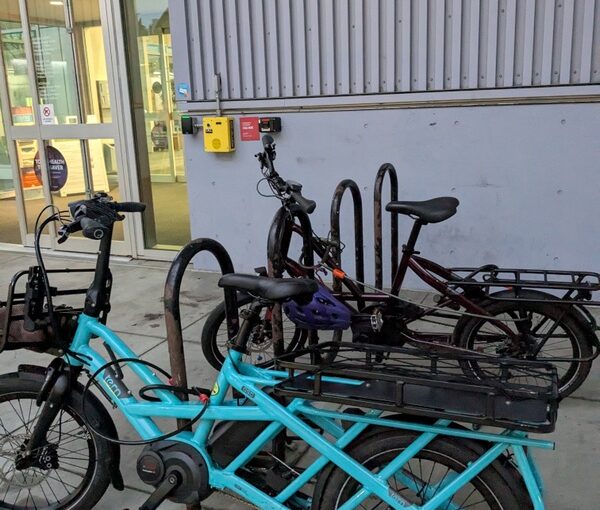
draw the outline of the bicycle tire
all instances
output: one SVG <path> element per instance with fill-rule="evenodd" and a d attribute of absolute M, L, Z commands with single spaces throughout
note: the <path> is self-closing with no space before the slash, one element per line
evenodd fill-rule
<path fill-rule="evenodd" d="M 412 503 L 423 504 L 426 500 L 420 495 L 431 482 L 442 484 L 444 478 L 437 480 L 433 475 L 437 464 L 447 469 L 446 474 L 451 471 L 460 472 L 477 459 L 478 455 L 468 448 L 463 447 L 460 441 L 444 437 L 438 437 L 431 442 L 402 467 L 420 489 L 413 495 L 409 488 L 396 485 L 392 488 Z M 396 430 L 385 432 L 371 437 L 356 445 L 349 451 L 349 455 L 373 472 L 380 467 L 387 465 L 390 461 L 412 444 L 419 434 L 414 432 Z M 472 480 L 468 487 L 482 496 L 485 506 L 476 508 L 486 508 L 490 510 L 511 510 L 522 507 L 522 502 L 528 499 L 521 485 L 510 487 L 506 481 L 511 478 L 501 476 L 497 469 L 489 466 Z M 313 500 L 312 510 L 336 510 L 360 488 L 360 483 L 352 478 L 339 467 L 323 470 L 316 484 Z M 435 463 L 426 481 L 427 475 L 416 476 L 411 465 L 411 461 L 416 461 L 414 470 L 424 462 Z M 451 500 L 455 505 L 463 499 L 461 506 L 467 505 L 472 508 L 471 495 L 468 491 L 458 491 Z M 382 501 L 376 497 L 373 503 Z"/>
<path fill-rule="evenodd" d="M 72 473 L 74 469 L 70 464 L 81 459 L 73 453 L 73 441 L 79 446 L 78 440 L 85 441 L 90 452 L 90 458 L 82 480 L 81 488 L 74 486 L 78 491 L 73 495 L 67 494 L 58 501 L 59 493 L 40 490 L 46 499 L 47 504 L 41 503 L 42 499 L 32 495 L 30 488 L 25 500 L 19 499 L 20 493 L 16 494 L 14 501 L 10 502 L 10 488 L 0 500 L 0 508 L 12 510 L 23 510 L 32 508 L 31 501 L 38 510 L 92 510 L 106 492 L 111 479 L 111 448 L 108 442 L 92 433 L 85 424 L 87 419 L 102 424 L 102 417 L 93 406 L 87 406 L 84 420 L 83 405 L 80 393 L 73 392 L 68 395 L 63 410 L 81 429 L 85 429 L 85 436 L 73 438 L 75 434 L 69 435 L 64 443 L 68 443 L 69 448 L 60 447 L 61 440 L 58 441 L 57 455 L 59 469 L 62 457 L 64 463 L 70 462 L 68 467 Z M 0 407 L 9 402 L 12 408 L 22 411 L 24 417 L 26 408 L 32 413 L 37 408 L 35 402 L 43 382 L 14 373 L 0 377 Z M 13 434 L 24 427 L 25 435 L 32 429 L 24 425 L 16 430 L 11 430 L 13 435 L 4 434 L 0 435 L 0 443 L 15 447 L 23 442 L 22 433 L 18 437 Z M 38 484 L 41 488 L 48 477 L 53 480 L 50 473 L 58 473 L 56 469 L 43 471 L 39 469 L 36 475 L 42 479 Z M 13 467 L 11 480 L 17 483 L 26 483 L 29 479 L 26 474 L 22 475 L 22 482 L 14 479 L 15 474 L 29 472 L 30 470 L 16 471 Z M 0 478 L 6 483 L 7 472 L 3 469 L 10 469 L 6 462 L 0 460 Z M 49 443 L 53 443 L 57 425 L 55 424 L 50 428 Z M 3 413 L 2 429 L 7 432 L 4 425 L 9 417 Z M 69 485 L 57 474 L 57 479 L 61 479 L 66 491 Z M 50 499 L 54 495 L 58 500 L 52 505 Z M 59 438 L 68 433 L 61 428 Z M 29 425 L 36 417 L 29 421 L 30 413 L 25 423 Z M 19 405 L 13 405 L 10 400 L 17 400 Z M 3 448 L 0 448 L 0 459 L 5 459 L 2 454 Z M 29 401 L 28 407 L 23 407 L 25 401 Z M 67 427 L 60 421 L 60 427 Z M 62 450 L 67 454 L 58 454 Z M 35 475 L 30 479 L 35 481 Z"/>
<path fill-rule="evenodd" d="M 568 306 L 551 303 L 545 303 L 543 299 L 534 302 L 514 301 L 490 301 L 480 306 L 493 316 L 507 315 L 513 318 L 518 318 L 520 313 L 542 316 L 552 321 L 558 321 L 559 325 L 568 336 L 572 351 L 571 355 L 554 356 L 556 359 L 565 358 L 581 359 L 592 358 L 594 350 L 587 326 L 579 316 L 569 310 Z M 556 366 L 559 373 L 559 394 L 562 399 L 569 395 L 583 384 L 591 369 L 592 361 L 553 362 L 551 357 L 543 353 L 547 343 L 540 352 L 541 356 L 537 356 L 533 359 L 541 359 Z M 479 318 L 468 318 L 457 323 L 453 336 L 453 343 L 460 347 L 478 351 L 483 349 L 482 345 L 477 345 L 477 332 L 489 321 Z M 477 374 L 477 362 L 462 362 L 464 373 Z M 513 330 L 517 328 L 516 323 L 505 323 Z M 483 338 L 484 332 L 479 337 Z M 564 368 L 568 363 L 568 368 Z"/>
<path fill-rule="evenodd" d="M 208 316 L 202 330 L 201 337 L 201 345 L 203 354 L 210 365 L 217 370 L 220 370 L 224 361 L 227 350 L 226 345 L 226 327 L 225 306 L 223 301 L 214 308 Z M 289 320 L 288 334 L 292 326 L 294 329 L 291 340 L 285 345 L 284 354 L 292 351 L 303 348 L 309 340 L 309 331 L 293 326 Z M 245 308 L 251 303 L 253 299 L 250 295 L 244 294 L 238 295 L 238 309 Z M 318 331 L 316 335 L 321 335 L 324 333 L 332 333 L 332 337 L 329 340 L 335 344 L 341 343 L 343 331 L 330 331 L 326 332 Z M 328 363 L 334 360 L 337 352 L 336 348 L 331 348 L 326 355 L 323 356 L 323 362 Z M 272 366 L 274 360 L 271 359 L 261 363 L 256 363 L 257 366 L 266 367 Z M 285 341 L 286 327 L 284 323 L 284 343 Z M 283 321 L 288 321 L 284 314 Z M 318 341 L 326 341 L 317 338 Z"/>

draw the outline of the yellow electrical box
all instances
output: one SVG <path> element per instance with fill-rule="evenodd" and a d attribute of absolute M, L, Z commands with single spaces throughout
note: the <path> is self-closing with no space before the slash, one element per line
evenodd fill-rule
<path fill-rule="evenodd" d="M 233 129 L 233 117 L 203 117 L 204 146 L 205 152 L 230 152 L 235 151 L 235 143 Z"/>

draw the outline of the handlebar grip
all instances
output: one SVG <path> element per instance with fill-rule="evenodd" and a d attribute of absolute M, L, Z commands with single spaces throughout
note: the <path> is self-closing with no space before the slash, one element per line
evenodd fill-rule
<path fill-rule="evenodd" d="M 142 203 L 134 202 L 123 202 L 119 203 L 113 203 L 115 212 L 134 213 L 139 213 L 143 212 L 146 208 L 146 204 Z"/>
<path fill-rule="evenodd" d="M 272 136 L 267 134 L 265 135 L 263 135 L 262 140 L 263 145 L 265 149 L 270 149 L 272 148 L 272 144 L 274 144 L 274 140 Z"/>
<path fill-rule="evenodd" d="M 312 200 L 306 198 L 299 192 L 293 191 L 289 194 L 306 214 L 311 214 L 315 210 L 316 206 L 316 202 Z"/>
<path fill-rule="evenodd" d="M 95 240 L 99 240 L 103 238 L 108 232 L 108 228 L 97 221 L 87 217 L 82 217 L 80 221 L 81 229 L 85 237 L 91 239 Z"/>

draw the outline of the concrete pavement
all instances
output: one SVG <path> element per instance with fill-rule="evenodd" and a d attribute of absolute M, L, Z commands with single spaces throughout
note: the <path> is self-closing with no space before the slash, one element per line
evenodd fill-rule
<path fill-rule="evenodd" d="M 600 461 L 599 433 L 600 429 L 600 363 L 596 363 L 588 380 L 576 394 L 562 403 L 556 432 L 543 438 L 557 441 L 556 451 L 540 451 L 537 456 L 547 487 L 547 510 L 595 510 L 600 508 L 600 489 L 596 481 L 596 468 Z M 162 292 L 169 264 L 146 261 L 115 261 L 111 266 L 113 274 L 112 311 L 107 324 L 127 341 L 133 350 L 149 361 L 168 369 L 168 361 L 163 314 Z M 219 275 L 189 271 L 181 292 L 181 311 L 190 383 L 199 386 L 211 386 L 216 372 L 204 361 L 199 345 L 200 335 L 205 317 L 222 297 L 221 291 L 215 286 Z M 122 447 L 122 470 L 127 488 L 123 493 L 109 489 L 97 510 L 137 509 L 148 496 L 147 487 L 136 477 L 135 464 L 140 447 Z M 35 264 L 35 258 L 28 254 L 0 251 L 0 299 L 5 299 L 8 282 L 16 271 Z M 0 354 L 0 373 L 14 371 L 19 363 L 49 364 L 51 357 L 20 350 Z M 94 260 L 51 255 L 45 259 L 48 267 L 91 267 Z M 203 508 L 240 510 L 249 507 L 221 494 L 215 494 L 203 504 Z M 55 278 L 52 285 L 87 286 L 90 277 L 81 274 Z M 112 412 L 121 437 L 134 439 L 133 431 L 121 416 Z M 165 510 L 184 509 L 183 505 L 164 504 Z M 73 299 L 65 299 L 60 302 L 72 303 Z"/>

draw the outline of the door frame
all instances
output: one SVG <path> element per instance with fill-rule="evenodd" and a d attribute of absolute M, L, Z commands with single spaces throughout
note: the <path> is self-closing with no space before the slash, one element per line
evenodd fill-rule
<path fill-rule="evenodd" d="M 149 164 L 140 160 L 136 146 L 136 133 L 134 123 L 134 113 L 132 109 L 134 102 L 129 87 L 129 77 L 138 70 L 129 68 L 127 54 L 127 36 L 125 22 L 124 3 L 131 0 L 101 0 L 101 4 L 106 8 L 107 25 L 113 31 L 112 36 L 107 38 L 112 46 L 112 59 L 118 74 L 115 84 L 118 88 L 114 96 L 118 102 L 114 104 L 119 111 L 127 111 L 128 115 L 120 115 L 118 121 L 118 131 L 121 135 L 120 139 L 127 141 L 122 145 L 121 155 L 124 159 L 122 169 L 134 162 L 135 167 L 131 167 L 125 172 L 130 200 L 141 201 L 140 189 L 143 184 L 140 179 L 137 169 L 138 165 Z M 172 249 L 166 249 L 146 248 L 142 215 L 136 214 L 129 217 L 130 233 L 130 238 L 132 245 L 132 256 L 139 258 L 166 261 L 172 261 L 180 248 Z M 148 222 L 148 228 L 155 228 L 153 219 Z M 145 215 L 151 213 L 147 208 Z"/>
<path fill-rule="evenodd" d="M 141 182 L 136 168 L 140 163 L 135 146 L 136 139 L 129 82 L 131 71 L 128 66 L 126 29 L 124 18 L 125 0 L 98 0 L 99 5 L 111 107 L 112 122 L 108 124 L 86 124 L 42 126 L 39 108 L 39 97 L 33 65 L 28 66 L 28 77 L 30 84 L 33 107 L 34 124 L 30 126 L 13 126 L 2 51 L 0 51 L 0 103 L 3 108 L 3 119 L 15 190 L 15 196 L 22 244 L 26 249 L 33 246 L 34 234 L 27 232 L 26 215 L 16 144 L 17 139 L 35 140 L 40 151 L 47 139 L 70 139 L 83 140 L 103 138 L 113 139 L 115 144 L 115 155 L 119 171 L 118 178 L 121 201 L 141 201 Z M 178 250 L 145 248 L 143 219 L 141 214 L 129 214 L 124 222 L 124 241 L 113 241 L 112 254 L 141 258 L 171 261 Z M 59 251 L 93 253 L 98 250 L 94 241 L 72 237 L 63 245 L 58 245 L 54 225 L 49 225 L 50 234 L 42 234 L 41 243 L 43 248 Z M 26 0 L 18 0 L 20 11 L 26 59 L 29 65 L 34 62 Z M 51 204 L 51 195 L 46 154 L 42 149 L 40 156 L 42 171 L 42 187 L 46 204 Z M 19 246 L 4 244 L 8 247 Z"/>
<path fill-rule="evenodd" d="M 47 154 L 44 148 L 47 141 L 53 139 L 69 139 L 81 141 L 82 159 L 86 157 L 83 140 L 98 139 L 109 139 L 114 140 L 117 165 L 120 200 L 125 201 L 137 200 L 132 190 L 128 174 L 134 173 L 128 166 L 128 161 L 134 161 L 126 148 L 131 147 L 130 138 L 126 128 L 130 110 L 125 106 L 127 100 L 119 97 L 123 90 L 122 84 L 127 82 L 126 67 L 122 68 L 116 57 L 118 51 L 115 42 L 116 37 L 114 12 L 109 4 L 110 0 L 98 0 L 107 72 L 109 92 L 111 99 L 111 123 L 99 124 L 85 124 L 82 117 L 79 124 L 53 125 L 42 125 L 39 107 L 39 96 L 34 66 L 34 59 L 26 0 L 18 0 L 25 53 L 28 64 L 27 69 L 31 95 L 34 124 L 30 126 L 13 126 L 8 88 L 2 52 L 0 50 L 0 101 L 3 106 L 5 131 L 11 164 L 22 244 L 27 248 L 34 245 L 34 233 L 27 232 L 26 215 L 16 144 L 17 140 L 36 140 L 38 148 L 42 173 L 42 187 L 45 205 L 50 205 L 52 201 L 48 170 Z M 56 231 L 53 225 L 49 225 L 49 234 L 41 235 L 42 247 L 58 251 L 93 253 L 97 251 L 97 242 L 88 239 L 72 237 L 63 245 L 58 245 Z M 116 255 L 137 256 L 136 229 L 131 218 L 141 215 L 128 215 L 123 225 L 124 241 L 114 240 L 112 246 L 112 253 Z M 68 8 L 72 0 L 65 0 L 65 13 Z M 84 174 L 86 165 L 84 161 Z"/>

